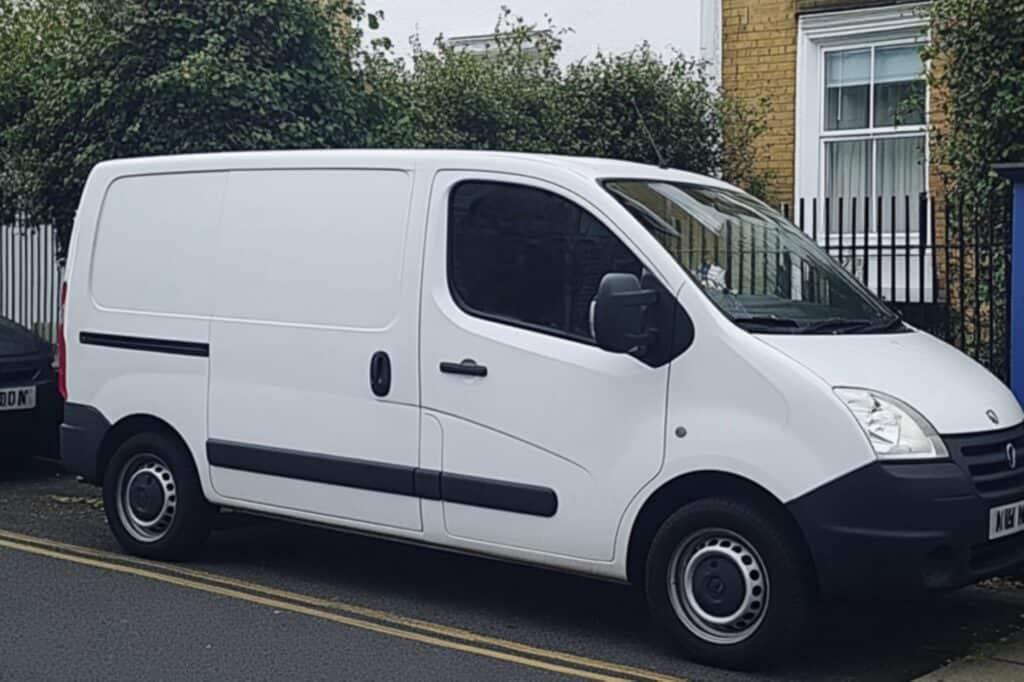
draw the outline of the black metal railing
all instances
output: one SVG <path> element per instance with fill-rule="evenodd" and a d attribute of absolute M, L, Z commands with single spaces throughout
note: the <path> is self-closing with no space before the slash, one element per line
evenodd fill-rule
<path fill-rule="evenodd" d="M 971 355 L 1003 379 L 1007 379 L 1009 366 L 1009 268 L 1012 231 L 1010 197 L 994 196 L 981 200 L 948 196 L 938 201 L 926 194 L 915 196 L 814 198 L 798 200 L 795 205 L 784 205 L 782 212 L 869 289 L 903 315 L 908 322 L 943 339 Z"/>

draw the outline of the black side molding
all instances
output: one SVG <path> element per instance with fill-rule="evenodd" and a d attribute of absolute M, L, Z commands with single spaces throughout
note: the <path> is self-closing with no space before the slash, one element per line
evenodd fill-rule
<path fill-rule="evenodd" d="M 557 496 L 553 490 L 543 487 L 481 478 L 456 474 L 441 473 L 441 499 L 450 502 L 546 517 L 554 516 L 557 510 Z"/>
<path fill-rule="evenodd" d="M 210 465 L 288 478 L 404 495 L 415 496 L 415 469 L 403 466 L 368 462 L 352 459 L 215 440 L 208 440 L 207 445 L 207 454 Z"/>
<path fill-rule="evenodd" d="M 211 439 L 207 441 L 207 455 L 210 465 L 236 470 L 420 498 L 438 500 L 484 508 L 548 517 L 556 514 L 558 503 L 555 491 L 544 487 L 442 472 L 434 470 L 259 446 Z"/>
<path fill-rule="evenodd" d="M 209 357 L 209 344 L 196 342 L 151 338 L 137 337 L 82 331 L 79 337 L 80 342 L 85 345 L 93 345 L 132 350 L 201 357 Z"/>

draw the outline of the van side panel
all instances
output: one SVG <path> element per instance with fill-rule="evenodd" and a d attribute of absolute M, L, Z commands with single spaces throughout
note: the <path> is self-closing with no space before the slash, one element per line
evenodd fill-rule
<path fill-rule="evenodd" d="M 90 180 L 80 219 L 74 274 L 68 298 L 68 361 L 69 403 L 92 406 L 112 425 L 129 415 L 152 415 L 171 425 L 195 455 L 202 455 L 206 431 L 206 390 L 208 379 L 208 359 L 203 351 L 209 342 L 208 329 L 210 254 L 215 244 L 227 173 L 183 173 L 122 176 Z M 103 199 L 97 211 L 87 210 L 98 194 Z"/>
<path fill-rule="evenodd" d="M 409 217 L 414 177 L 405 171 L 382 169 L 298 169 L 231 172 L 215 266 L 215 314 L 211 324 L 211 375 L 209 398 L 211 474 L 214 491 L 227 500 L 269 506 L 285 513 L 297 511 L 412 530 L 421 529 L 420 502 L 409 490 L 418 462 L 419 397 L 417 343 L 418 243 L 410 246 Z M 385 352 L 392 366 L 389 391 L 376 396 L 370 386 L 371 358 Z"/>
<path fill-rule="evenodd" d="M 208 315 L 211 311 L 209 291 L 217 229 L 227 173 L 181 173 L 117 178 L 107 189 L 95 242 L 91 287 L 93 300 L 105 309 L 148 313 L 190 315 Z"/>

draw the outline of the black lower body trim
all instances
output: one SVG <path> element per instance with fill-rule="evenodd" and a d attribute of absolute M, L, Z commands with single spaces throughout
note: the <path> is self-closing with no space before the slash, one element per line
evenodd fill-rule
<path fill-rule="evenodd" d="M 538 516 L 551 517 L 557 512 L 557 494 L 549 488 L 442 472 L 426 469 L 243 444 L 209 439 L 207 443 L 208 462 L 213 466 L 268 475 L 442 501 Z"/>
<path fill-rule="evenodd" d="M 91 345 L 133 350 L 201 357 L 209 357 L 209 344 L 196 342 L 151 338 L 135 337 L 82 331 L 79 336 L 80 344 Z"/>
<path fill-rule="evenodd" d="M 63 411 L 63 422 L 60 427 L 60 456 L 64 467 L 70 472 L 81 476 L 90 483 L 99 483 L 102 479 L 100 449 L 103 439 L 111 426 L 110 422 L 97 410 L 91 406 L 73 403 L 65 403 Z"/>

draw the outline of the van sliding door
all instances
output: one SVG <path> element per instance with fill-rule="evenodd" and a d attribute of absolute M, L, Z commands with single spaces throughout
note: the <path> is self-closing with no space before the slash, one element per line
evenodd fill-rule
<path fill-rule="evenodd" d="M 233 171 L 229 178 L 216 263 L 215 312 L 210 331 L 209 437 L 207 447 L 214 490 L 244 506 L 415 530 L 422 528 L 419 501 L 411 487 L 418 461 L 418 376 L 416 295 L 419 279 L 421 230 L 408 221 L 414 177 L 407 171 L 382 168 Z"/>

